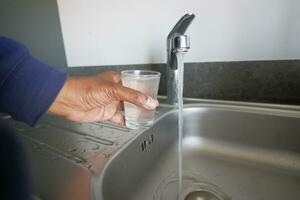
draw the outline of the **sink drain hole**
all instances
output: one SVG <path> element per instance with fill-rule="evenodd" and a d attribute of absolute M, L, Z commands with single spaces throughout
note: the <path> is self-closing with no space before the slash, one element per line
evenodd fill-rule
<path fill-rule="evenodd" d="M 224 193 L 216 186 L 210 183 L 198 182 L 199 183 L 195 183 L 190 186 L 183 191 L 182 196 L 182 197 L 184 197 L 179 199 L 188 200 L 231 200 L 231 198 L 229 197 Z"/>
<path fill-rule="evenodd" d="M 167 200 L 171 199 L 182 200 L 231 200 L 231 198 L 224 193 L 222 191 L 219 187 L 215 185 L 210 183 L 208 179 L 196 173 L 190 172 L 184 172 L 183 183 L 183 187 L 179 198 L 178 189 L 178 183 L 179 185 L 178 176 L 178 172 L 174 171 L 167 176 L 163 179 L 161 181 L 158 185 L 156 190 L 153 196 L 153 200 Z"/>
<path fill-rule="evenodd" d="M 195 191 L 190 193 L 183 199 L 186 200 L 224 200 L 217 197 L 217 196 L 207 191 Z"/>

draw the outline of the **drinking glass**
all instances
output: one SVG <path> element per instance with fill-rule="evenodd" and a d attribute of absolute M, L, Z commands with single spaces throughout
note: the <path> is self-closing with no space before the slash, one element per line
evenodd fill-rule
<path fill-rule="evenodd" d="M 157 99 L 158 89 L 159 87 L 160 73 L 155 71 L 139 70 L 127 70 L 121 72 L 122 78 L 122 85 L 129 88 L 139 91 L 153 98 L 153 99 Z M 149 110 L 135 106 L 135 105 L 128 102 L 124 102 L 125 118 L 127 127 L 134 129 L 136 129 L 150 126 L 153 124 L 155 115 L 155 110 Z"/>

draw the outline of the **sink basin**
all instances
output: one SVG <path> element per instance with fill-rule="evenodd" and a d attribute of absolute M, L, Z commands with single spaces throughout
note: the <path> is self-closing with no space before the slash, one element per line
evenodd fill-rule
<path fill-rule="evenodd" d="M 239 106 L 195 104 L 184 107 L 184 121 L 182 147 L 183 160 L 182 167 L 183 171 L 182 198 L 187 200 L 192 199 L 198 200 L 213 199 L 265 200 L 300 199 L 300 113 L 292 110 Z M 173 200 L 178 199 L 178 139 L 177 110 L 171 110 L 161 117 L 154 126 L 142 133 L 119 150 L 108 163 L 100 175 L 93 178 L 93 195 L 103 200 L 114 200 L 118 199 L 129 200 Z"/>

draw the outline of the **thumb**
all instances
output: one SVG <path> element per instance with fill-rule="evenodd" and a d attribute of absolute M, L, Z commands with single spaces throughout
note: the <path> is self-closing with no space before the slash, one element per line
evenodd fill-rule
<path fill-rule="evenodd" d="M 136 90 L 122 86 L 117 84 L 116 87 L 116 96 L 117 100 L 122 101 L 126 101 L 136 105 L 137 106 L 142 107 L 149 110 L 154 110 L 159 104 L 160 103 L 156 100 Z"/>

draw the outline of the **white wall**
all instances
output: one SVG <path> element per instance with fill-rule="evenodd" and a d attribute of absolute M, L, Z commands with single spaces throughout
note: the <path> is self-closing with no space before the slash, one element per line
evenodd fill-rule
<path fill-rule="evenodd" d="M 166 62 L 166 37 L 171 29 L 182 15 L 192 11 L 197 16 L 187 32 L 191 39 L 191 49 L 186 57 L 186 62 L 251 60 L 300 59 L 300 0 L 294 0 L 125 0 L 57 0 L 65 45 L 68 64 L 70 66 L 111 65 L 128 64 L 157 63 Z"/>

